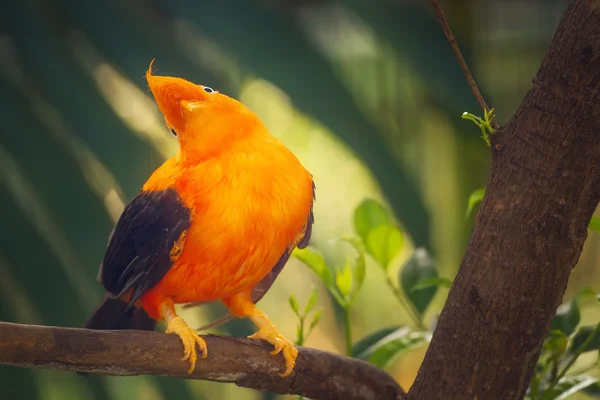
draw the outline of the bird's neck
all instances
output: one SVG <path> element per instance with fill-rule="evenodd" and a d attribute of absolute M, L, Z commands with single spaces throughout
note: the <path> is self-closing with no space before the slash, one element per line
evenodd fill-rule
<path fill-rule="evenodd" d="M 265 129 L 258 129 L 249 132 L 229 134 L 211 135 L 210 140 L 201 143 L 198 141 L 180 141 L 180 150 L 177 156 L 179 162 L 188 165 L 193 165 L 201 163 L 212 158 L 224 156 L 237 152 L 245 152 L 250 151 L 265 142 L 272 138 Z"/>

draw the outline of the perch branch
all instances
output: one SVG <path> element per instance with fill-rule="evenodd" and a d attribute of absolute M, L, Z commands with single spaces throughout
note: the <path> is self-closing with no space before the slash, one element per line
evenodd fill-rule
<path fill-rule="evenodd" d="M 282 378 L 276 373 L 284 371 L 283 357 L 269 355 L 270 346 L 256 340 L 208 335 L 204 336 L 208 346 L 208 358 L 197 362 L 196 369 L 191 375 L 187 374 L 188 363 L 181 361 L 182 351 L 181 342 L 176 336 L 144 331 L 105 331 L 26 325 L 0 322 L 0 363 L 29 368 L 55 369 L 109 375 L 132 375 L 149 374 L 234 383 L 239 386 L 285 394 L 296 394 L 315 399 L 388 399 L 405 400 L 405 393 L 389 375 L 366 362 L 300 346 L 296 368 L 290 377 Z"/>
<path fill-rule="evenodd" d="M 460 50 L 457 42 L 449 26 L 448 22 L 438 1 L 439 0 L 428 0 L 434 9 L 438 19 L 443 29 L 445 35 L 454 53 L 472 91 L 474 96 L 484 111 L 488 111 L 490 110 L 477 85 Z M 496 130 L 500 127 L 494 118 L 491 123 L 492 127 Z"/>

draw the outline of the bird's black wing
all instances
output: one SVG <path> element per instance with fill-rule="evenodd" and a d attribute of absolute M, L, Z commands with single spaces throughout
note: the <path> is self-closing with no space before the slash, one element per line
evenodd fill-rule
<path fill-rule="evenodd" d="M 142 191 L 127 204 L 110 237 L 103 261 L 100 267 L 98 278 L 108 292 L 115 298 L 132 289 L 129 305 L 131 305 L 163 278 L 169 270 L 175 259 L 181 251 L 187 230 L 191 224 L 191 213 L 182 201 L 176 190 L 168 189 L 160 191 Z"/>

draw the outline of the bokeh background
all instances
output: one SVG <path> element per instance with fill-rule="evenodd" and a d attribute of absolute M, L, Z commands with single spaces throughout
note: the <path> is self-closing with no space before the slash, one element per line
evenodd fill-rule
<path fill-rule="evenodd" d="M 82 325 L 103 294 L 95 278 L 109 233 L 125 205 L 156 167 L 176 152 L 177 141 L 169 134 L 147 88 L 143 73 L 155 57 L 155 74 L 185 77 L 239 99 L 258 114 L 275 136 L 284 142 L 313 174 L 318 188 L 312 245 L 334 262 L 341 257 L 332 239 L 353 234 L 352 211 L 365 197 L 380 200 L 392 211 L 406 235 L 406 246 L 389 273 L 392 277 L 416 247 L 425 247 L 437 261 L 442 277 L 454 278 L 474 220 L 465 216 L 468 196 L 485 185 L 491 157 L 477 127 L 460 116 L 465 111 L 481 114 L 427 0 L 244 0 L 105 0 L 3 0 L 0 17 L 0 321 L 76 327 Z M 500 124 L 507 122 L 528 89 L 566 5 L 566 0 L 450 0 L 441 2 L 463 52 L 488 103 L 495 107 Z M 274 399 L 278 396 L 238 388 L 234 385 L 153 377 L 83 377 L 72 373 L 0 367 L 0 399 L 93 399 L 97 400 L 154 399 Z M 295 336 L 296 319 L 286 301 L 292 293 L 304 304 L 313 285 L 320 289 L 323 318 L 305 345 L 343 354 L 344 347 L 339 314 L 317 278 L 298 259 L 292 259 L 260 305 L 288 337 Z M 352 330 L 357 339 L 385 325 L 411 322 L 396 304 L 380 270 L 368 261 L 366 281 L 352 312 Z M 600 235 L 591 234 L 572 276 L 565 300 L 588 285 L 599 291 Z M 406 389 L 411 385 L 425 351 L 421 349 L 402 357 L 388 370 Z M 184 310 L 184 318 L 199 326 L 223 314 L 223 307 L 213 306 Z M 254 328 L 246 321 L 234 321 L 213 331 L 236 336 L 251 334 Z M 427 315 L 428 324 L 439 312 L 448 293 L 440 289 Z M 592 308 L 583 308 L 583 320 L 591 323 L 599 318 Z"/>

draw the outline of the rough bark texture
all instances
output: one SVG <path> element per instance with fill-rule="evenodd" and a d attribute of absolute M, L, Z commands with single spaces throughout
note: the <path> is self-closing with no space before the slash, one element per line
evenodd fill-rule
<path fill-rule="evenodd" d="M 177 336 L 145 331 L 104 331 L 24 325 L 0 322 L 0 363 L 31 368 L 56 369 L 110 375 L 129 375 L 150 374 L 235 383 L 240 386 L 284 394 L 300 394 L 313 399 L 389 399 L 404 400 L 404 392 L 388 374 L 365 362 L 316 350 L 300 347 L 296 368 L 291 376 L 282 378 L 277 374 L 285 369 L 282 356 L 270 356 L 271 346 L 257 340 L 214 336 L 204 336 L 208 347 L 208 359 L 199 360 L 192 375 L 187 374 L 189 363 L 180 361 L 184 350 Z"/>
<path fill-rule="evenodd" d="M 523 399 L 552 317 L 563 296 L 571 270 L 577 262 L 587 235 L 587 225 L 600 199 L 600 0 L 572 0 L 562 18 L 555 36 L 530 90 L 516 113 L 505 128 L 493 135 L 493 164 L 485 196 L 463 260 L 415 383 L 408 395 L 409 400 L 458 399 Z"/>

